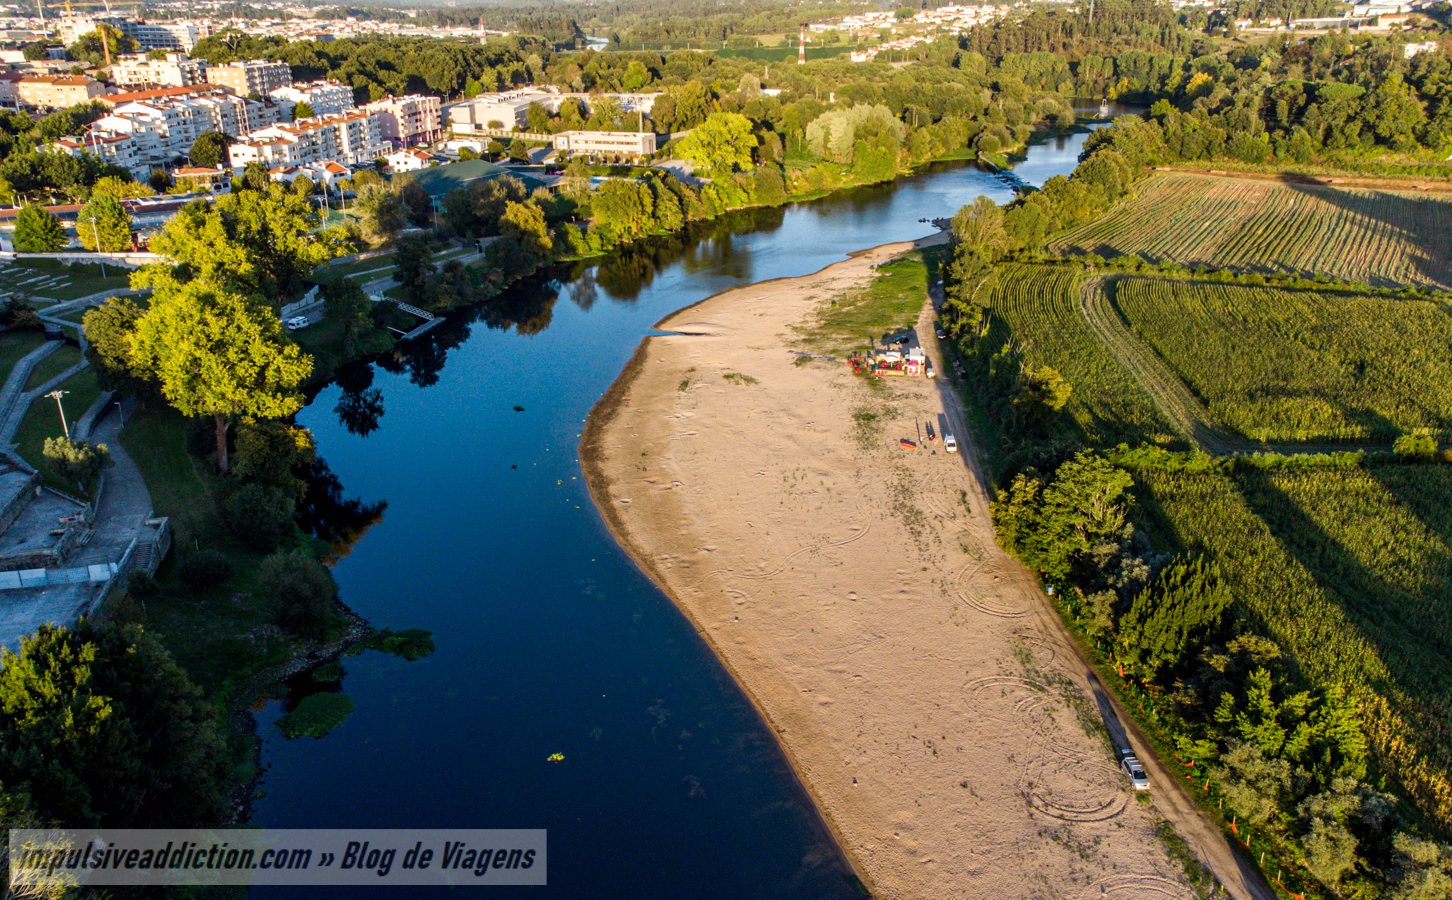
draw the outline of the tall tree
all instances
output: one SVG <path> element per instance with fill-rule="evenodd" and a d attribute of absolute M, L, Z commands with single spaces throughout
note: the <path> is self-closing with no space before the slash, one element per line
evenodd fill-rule
<path fill-rule="evenodd" d="M 312 358 L 286 339 L 276 314 L 256 297 L 245 296 L 213 281 L 198 279 L 182 285 L 158 284 L 149 310 L 138 321 L 132 345 L 133 365 L 155 373 L 166 399 L 185 415 L 211 417 L 215 423 L 218 472 L 228 472 L 227 433 L 232 417 L 279 418 L 301 409 L 302 399 L 296 389 L 312 371 Z"/>
<path fill-rule="evenodd" d="M 713 113 L 676 145 L 678 155 L 713 177 L 721 177 L 738 170 L 748 170 L 752 163 L 752 154 L 757 142 L 750 120 L 740 114 L 730 113 Z"/>
<path fill-rule="evenodd" d="M 79 213 L 77 223 L 78 238 L 84 248 L 104 252 L 119 252 L 131 249 L 131 224 L 129 214 L 116 198 L 108 194 L 102 194 L 93 198 Z"/>
<path fill-rule="evenodd" d="M 17 251 L 24 253 L 39 253 L 52 252 L 62 249 L 67 242 L 64 228 L 56 217 L 49 214 L 39 205 L 31 204 L 23 207 L 17 217 L 14 235 L 14 244 Z"/>
<path fill-rule="evenodd" d="M 227 164 L 228 159 L 228 146 L 233 142 L 230 136 L 222 132 L 208 131 L 198 137 L 190 147 L 189 158 L 193 165 L 201 167 L 214 168 Z"/>

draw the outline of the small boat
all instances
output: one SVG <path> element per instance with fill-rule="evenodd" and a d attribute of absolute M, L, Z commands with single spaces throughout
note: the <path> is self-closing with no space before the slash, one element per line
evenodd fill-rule
<path fill-rule="evenodd" d="M 900 439 L 900 446 L 907 449 L 917 449 L 918 445 L 913 441 L 906 439 Z"/>

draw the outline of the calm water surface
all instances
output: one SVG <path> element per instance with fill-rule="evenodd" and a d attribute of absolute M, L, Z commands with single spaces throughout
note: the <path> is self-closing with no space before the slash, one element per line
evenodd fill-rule
<path fill-rule="evenodd" d="M 932 233 L 920 219 L 948 216 L 981 193 L 1002 201 L 1011 195 L 1004 181 L 965 166 L 939 166 L 911 178 L 781 210 L 746 215 L 516 289 L 501 308 L 455 316 L 402 357 L 351 369 L 299 414 L 347 495 L 388 504 L 385 513 L 334 570 L 347 603 L 378 626 L 431 629 L 438 650 L 415 663 L 371 651 L 346 660 L 342 688 L 357 704 L 346 724 L 322 739 L 282 740 L 274 723 L 288 702 L 270 701 L 259 715 L 266 775 L 254 822 L 271 827 L 545 828 L 549 833 L 548 888 L 490 889 L 490 897 L 846 898 L 856 896 L 844 860 L 762 722 L 686 621 L 615 545 L 588 497 L 576 453 L 583 420 L 657 320 L 708 295 L 745 283 L 810 273 L 864 248 Z M 1073 169 L 1083 134 L 1033 147 L 1017 175 L 1032 184 Z M 258 896 L 317 895 L 273 889 Z"/>

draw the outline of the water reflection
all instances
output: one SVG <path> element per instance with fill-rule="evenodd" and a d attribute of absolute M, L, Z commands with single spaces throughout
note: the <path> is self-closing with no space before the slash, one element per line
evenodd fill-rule
<path fill-rule="evenodd" d="M 342 483 L 323 459 L 320 457 L 302 473 L 308 487 L 298 510 L 299 525 L 308 533 L 330 545 L 328 556 L 334 561 L 345 558 L 361 538 L 382 519 L 388 503 L 383 500 L 367 503 L 358 498 L 345 498 Z"/>

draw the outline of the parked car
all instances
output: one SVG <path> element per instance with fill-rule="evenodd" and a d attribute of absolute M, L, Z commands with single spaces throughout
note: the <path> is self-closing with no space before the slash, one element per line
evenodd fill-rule
<path fill-rule="evenodd" d="M 958 448 L 956 439 L 952 433 L 945 431 L 943 434 L 944 449 L 949 453 L 956 453 Z"/>
<path fill-rule="evenodd" d="M 286 329 L 290 331 L 296 331 L 307 327 L 311 324 L 309 318 L 305 316 L 300 315 L 289 318 L 285 323 Z"/>
<path fill-rule="evenodd" d="M 1150 787 L 1149 780 L 1140 762 L 1130 749 L 1121 750 L 1121 768 L 1130 779 L 1134 789 L 1138 791 L 1147 791 Z"/>

